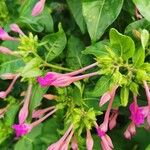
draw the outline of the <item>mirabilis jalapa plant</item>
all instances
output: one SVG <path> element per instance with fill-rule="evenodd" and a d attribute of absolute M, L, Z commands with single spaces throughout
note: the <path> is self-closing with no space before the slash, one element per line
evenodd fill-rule
<path fill-rule="evenodd" d="M 120 107 L 126 107 L 130 112 L 129 120 L 131 120 L 124 133 L 125 138 L 129 139 L 136 134 L 136 127 L 143 126 L 148 129 L 150 128 L 150 64 L 147 60 L 147 47 L 149 47 L 149 32 L 146 30 L 136 31 L 135 37 L 138 38 L 138 43 L 134 42 L 132 38 L 126 35 L 121 34 L 114 28 L 110 29 L 109 34 L 109 40 L 105 40 L 101 42 L 101 48 L 97 54 L 92 48 L 88 47 L 83 52 L 84 55 L 93 54 L 95 62 L 74 71 L 63 67 L 57 63 L 55 64 L 51 63 L 55 54 L 51 53 L 53 58 L 48 59 L 48 53 L 44 51 L 44 55 L 40 55 L 40 50 L 47 49 L 46 43 L 47 45 L 49 37 L 52 41 L 56 38 L 51 35 L 41 40 L 37 36 L 30 32 L 28 35 L 22 31 L 17 24 L 10 24 L 10 31 L 20 34 L 18 38 L 10 35 L 2 28 L 0 28 L 0 39 L 4 41 L 10 41 L 18 44 L 16 52 L 4 46 L 0 46 L 0 53 L 21 59 L 20 67 L 11 72 L 7 72 L 0 75 L 1 78 L 5 80 L 12 80 L 12 81 L 6 90 L 0 92 L 0 98 L 8 101 L 10 92 L 13 92 L 13 88 L 17 80 L 21 79 L 20 82 L 27 84 L 27 89 L 23 93 L 24 99 L 19 105 L 18 119 L 11 124 L 10 127 L 15 132 L 17 140 L 25 138 L 37 127 L 41 124 L 44 126 L 44 121 L 49 117 L 56 118 L 60 114 L 59 118 L 64 125 L 60 127 L 59 134 L 63 136 L 52 141 L 47 148 L 49 150 L 66 150 L 71 149 L 75 150 L 82 149 L 92 150 L 94 147 L 93 132 L 97 134 L 101 141 L 101 148 L 104 150 L 110 150 L 115 149 L 109 131 L 116 127 Z M 100 78 L 92 92 L 91 91 L 93 97 L 100 87 L 106 82 L 107 86 L 99 95 L 99 110 L 89 106 L 86 102 L 86 87 L 96 79 Z M 41 99 L 47 99 L 49 103 L 45 107 L 42 102 L 37 104 L 32 110 L 31 108 L 33 99 L 33 95 L 35 91 L 34 86 L 39 84 L 38 88 L 47 91 L 48 87 L 51 91 L 51 94 L 42 94 Z M 37 17 L 43 13 L 44 7 L 46 0 L 39 0 L 33 8 L 31 15 Z M 139 89 L 144 89 L 147 100 L 147 105 L 138 105 Z M 58 26 L 58 35 L 63 34 L 65 42 L 67 40 L 62 27 L 60 23 Z M 101 109 L 105 106 L 108 107 L 104 113 L 104 120 L 101 122 L 98 118 L 102 113 Z M 1 116 L 5 117 L 8 107 L 1 109 Z M 120 100 L 120 105 L 114 108 L 113 103 Z M 131 96 L 134 101 L 130 101 L 130 94 Z M 120 99 L 114 99 L 119 95 Z M 57 48 L 57 43 L 53 46 Z M 11 129 L 9 134 L 12 134 Z"/>

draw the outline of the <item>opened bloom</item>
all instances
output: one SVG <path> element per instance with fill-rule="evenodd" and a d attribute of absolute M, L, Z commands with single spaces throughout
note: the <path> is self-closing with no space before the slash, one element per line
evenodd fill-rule
<path fill-rule="evenodd" d="M 38 125 L 43 121 L 53 114 L 55 112 L 56 112 L 57 109 L 55 107 L 55 109 L 46 114 L 45 116 L 37 120 L 30 124 L 25 123 L 21 124 L 15 124 L 11 127 L 15 130 L 16 136 L 16 138 L 20 138 L 18 137 L 25 135 L 31 131 L 32 129 Z"/>
<path fill-rule="evenodd" d="M 34 7 L 32 11 L 32 16 L 36 16 L 42 13 L 42 12 L 44 8 L 45 2 L 47 0 L 39 0 Z"/>
<path fill-rule="evenodd" d="M 98 75 L 98 72 L 89 73 L 89 74 L 80 75 L 76 76 L 76 75 L 81 73 L 86 70 L 91 68 L 97 65 L 97 63 L 93 63 L 95 64 L 92 64 L 76 71 L 69 73 L 64 74 L 53 72 L 49 72 L 43 77 L 38 77 L 37 79 L 38 81 L 42 87 L 49 86 L 64 87 L 70 85 L 72 83 L 80 80 L 86 78 L 93 76 Z"/>

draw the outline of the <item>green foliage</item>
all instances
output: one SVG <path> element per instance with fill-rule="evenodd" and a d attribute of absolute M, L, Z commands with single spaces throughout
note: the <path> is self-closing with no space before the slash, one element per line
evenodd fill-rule
<path fill-rule="evenodd" d="M 0 34 L 0 45 L 10 49 L 14 55 L 9 55 L 2 53 L 3 47 L 0 47 L 0 76 L 3 77 L 0 81 L 0 97 L 3 97 L 3 90 L 9 93 L 0 104 L 0 149 L 5 150 L 11 149 L 18 150 L 43 150 L 47 149 L 49 145 L 60 142 L 70 126 L 73 125 L 73 129 L 68 134 L 74 133 L 70 140 L 67 150 L 71 150 L 71 142 L 76 138 L 79 150 L 86 150 L 86 130 L 90 130 L 94 143 L 93 150 L 102 150 L 101 143 L 102 139 L 98 136 L 95 128 L 97 123 L 99 126 L 107 117 L 109 124 L 116 109 L 119 115 L 116 121 L 116 128 L 112 130 L 108 130 L 106 133 L 112 140 L 114 146 L 114 150 L 150 150 L 149 138 L 150 133 L 142 127 L 147 127 L 148 117 L 144 121 L 143 125 L 136 125 L 136 133 L 130 141 L 126 141 L 123 136 L 124 132 L 129 124 L 134 122 L 130 116 L 129 107 L 133 100 L 133 96 L 137 96 L 137 103 L 141 109 L 148 108 L 147 96 L 143 84 L 144 80 L 150 86 L 150 4 L 149 0 L 88 0 L 68 0 L 64 1 L 46 0 L 42 12 L 36 16 L 31 15 L 34 7 L 38 0 L 0 0 L 0 26 L 2 27 Z M 28 97 L 27 92 L 27 84 L 32 84 L 31 96 L 29 98 L 28 115 L 25 122 L 31 125 L 41 117 L 42 121 L 28 133 L 15 140 L 15 132 L 12 128 L 12 124 L 18 124 L 20 110 L 26 103 L 25 101 Z M 19 74 L 16 85 L 10 89 L 11 79 L 6 80 L 6 78 L 15 74 Z M 10 35 L 18 40 L 1 40 L 2 32 L 2 28 Z M 24 34 L 20 34 L 11 30 L 10 24 L 15 23 L 20 27 Z M 50 107 L 52 109 L 45 112 L 37 118 L 33 118 L 33 113 L 36 110 L 44 110 Z M 103 106 L 99 107 L 99 102 L 102 96 L 109 100 Z M 60 88 L 57 84 L 52 86 L 55 81 L 70 85 Z M 38 83 L 40 79 L 44 82 L 49 83 L 48 87 L 42 86 Z M 68 84 L 79 76 L 82 80 Z M 111 106 L 109 117 L 105 116 L 107 110 Z M 46 117 L 48 113 L 54 110 L 56 112 L 50 116 Z M 110 103 L 114 94 L 113 104 Z M 68 140 L 65 136 L 63 143 Z M 88 77 L 83 79 L 84 74 Z M 83 69 L 76 72 L 76 69 Z M 91 69 L 83 68 L 87 66 Z M 91 64 L 95 67 L 89 67 Z M 72 71 L 74 73 L 67 74 Z M 90 73 L 94 73 L 93 77 Z M 138 114 L 137 118 L 141 115 Z"/>

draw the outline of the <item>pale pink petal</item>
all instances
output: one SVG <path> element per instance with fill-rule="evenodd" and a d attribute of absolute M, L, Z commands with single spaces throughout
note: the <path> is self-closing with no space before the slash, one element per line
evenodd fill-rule
<path fill-rule="evenodd" d="M 109 92 L 105 92 L 107 93 L 104 93 L 99 102 L 99 106 L 101 107 L 107 102 L 111 99 L 111 96 Z"/>

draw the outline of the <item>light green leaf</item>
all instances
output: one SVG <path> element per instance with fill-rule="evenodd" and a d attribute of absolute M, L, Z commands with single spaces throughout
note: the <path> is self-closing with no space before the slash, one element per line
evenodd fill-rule
<path fill-rule="evenodd" d="M 123 1 L 123 0 L 88 0 L 83 0 L 83 15 L 85 19 L 85 23 L 86 22 L 89 34 L 90 34 L 91 40 L 95 42 L 96 41 L 101 37 L 108 26 L 116 19 L 120 12 L 122 7 Z"/>
<path fill-rule="evenodd" d="M 105 39 L 104 41 L 101 41 L 91 45 L 87 47 L 86 48 L 82 53 L 88 55 L 86 54 L 91 54 L 95 56 L 96 57 L 108 55 L 108 53 L 105 46 L 109 44 L 108 43 Z"/>
<path fill-rule="evenodd" d="M 145 49 L 146 45 L 148 44 L 149 38 L 149 32 L 147 30 L 143 29 L 141 33 L 141 41 L 143 49 Z"/>
<path fill-rule="evenodd" d="M 150 8 L 150 1 L 148 0 L 133 0 L 133 1 L 140 12 L 149 22 L 150 20 L 150 12 L 149 14 Z"/>
<path fill-rule="evenodd" d="M 3 63 L 0 65 L 0 74 L 9 73 L 16 73 L 17 70 L 21 68 L 21 67 L 25 65 L 22 59 L 21 58 L 17 58 Z"/>
<path fill-rule="evenodd" d="M 134 53 L 135 49 L 135 45 L 134 42 L 129 36 L 123 35 L 116 30 L 117 29 L 112 28 L 110 31 L 109 35 L 110 37 L 110 42 L 115 48 L 120 50 L 121 56 L 122 58 L 126 60 L 132 57 Z"/>
<path fill-rule="evenodd" d="M 128 88 L 124 86 L 125 87 L 121 87 L 120 97 L 121 99 L 121 105 L 125 107 L 126 105 L 127 107 L 128 102 L 129 98 L 128 100 L 129 96 L 129 89 Z"/>
<path fill-rule="evenodd" d="M 110 83 L 111 77 L 109 76 L 102 76 L 97 82 L 95 87 L 92 93 L 92 96 L 98 97 L 105 93 L 105 92 L 109 90 Z"/>
<path fill-rule="evenodd" d="M 140 66 L 144 63 L 145 57 L 145 52 L 143 48 L 141 47 L 139 48 L 137 48 L 132 58 L 132 59 L 134 66 Z"/>
<path fill-rule="evenodd" d="M 86 28 L 85 24 L 82 12 L 82 5 L 81 0 L 78 0 L 78 2 L 75 0 L 67 0 L 68 5 L 71 12 L 77 24 L 80 28 L 80 29 L 82 32 L 83 34 L 85 31 L 85 26 Z"/>
<path fill-rule="evenodd" d="M 46 50 L 48 51 L 45 56 L 45 60 L 49 62 L 50 61 L 54 59 L 55 58 L 60 55 L 60 54 L 64 49 L 66 45 L 67 40 L 66 37 L 66 36 L 61 26 L 61 24 L 59 24 L 59 31 L 57 33 L 49 34 L 51 35 L 47 35 L 42 39 L 42 43 L 43 42 L 47 43 L 45 45 Z"/>

